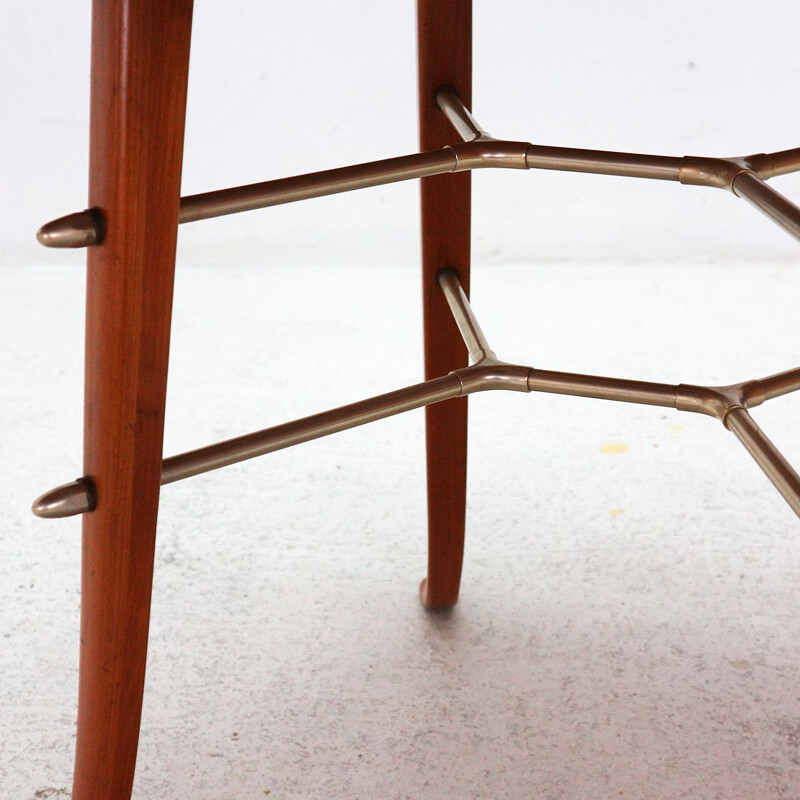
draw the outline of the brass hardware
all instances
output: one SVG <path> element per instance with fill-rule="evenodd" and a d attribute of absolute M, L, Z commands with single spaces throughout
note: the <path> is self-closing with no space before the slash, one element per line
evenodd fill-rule
<path fill-rule="evenodd" d="M 455 270 L 445 269 L 436 276 L 470 355 L 472 365 L 436 379 L 169 458 L 162 463 L 162 485 L 443 400 L 489 390 L 555 393 L 669 407 L 716 417 L 736 435 L 796 513 L 800 516 L 800 478 L 746 411 L 767 400 L 800 389 L 800 368 L 726 387 L 673 385 L 543 370 L 501 362 L 491 348 L 464 293 Z M 800 209 L 764 182 L 766 178 L 800 170 L 800 148 L 727 159 L 688 157 L 681 158 L 544 146 L 494 139 L 483 129 L 449 86 L 435 93 L 435 101 L 463 141 L 442 149 L 181 198 L 179 222 L 187 222 L 425 176 L 483 168 L 547 169 L 679 181 L 685 184 L 728 189 L 743 197 L 795 237 L 800 239 Z M 87 210 L 47 223 L 36 236 L 43 245 L 54 247 L 79 247 L 102 242 L 105 224 L 99 210 Z M 90 479 L 83 478 L 42 495 L 32 506 L 36 516 L 54 518 L 92 511 L 97 499 Z"/>
<path fill-rule="evenodd" d="M 33 513 L 37 516 L 43 518 L 59 518 L 81 514 L 94 510 L 97 504 L 97 497 L 94 485 L 90 479 L 84 477 L 55 488 L 39 497 L 32 506 Z"/>
<path fill-rule="evenodd" d="M 531 367 L 511 364 L 492 358 L 487 358 L 469 367 L 457 370 L 452 373 L 460 378 L 463 396 L 483 391 L 500 390 L 523 392 L 529 392 L 528 380 L 531 371 Z"/>
<path fill-rule="evenodd" d="M 319 438 L 397 414 L 460 396 L 462 387 L 455 376 L 448 375 L 334 409 L 182 454 L 165 460 L 162 475 L 162 484 L 166 484 Z"/>
<path fill-rule="evenodd" d="M 462 395 L 462 385 L 457 375 L 451 374 L 439 378 L 335 409 L 184 453 L 164 460 L 162 466 L 161 484 L 163 485 L 348 429 L 400 413 Z M 71 516 L 91 511 L 87 488 L 78 481 L 55 488 L 43 495 L 33 504 L 33 511 L 37 516 L 51 518 Z"/>
<path fill-rule="evenodd" d="M 479 325 L 461 285 L 457 271 L 453 269 L 448 268 L 440 270 L 436 277 L 438 283 L 444 294 L 468 351 L 471 361 L 475 364 L 485 359 L 495 359 L 496 357 Z"/>
<path fill-rule="evenodd" d="M 678 387 L 672 385 L 625 379 L 585 375 L 554 371 L 532 369 L 529 375 L 528 384 L 530 391 L 551 393 L 599 399 L 676 408 L 676 396 Z"/>
<path fill-rule="evenodd" d="M 761 178 L 750 171 L 741 171 L 734 177 L 731 188 L 736 195 L 744 198 L 763 213 L 796 238 L 800 239 L 800 208 L 770 186 Z"/>
<path fill-rule="evenodd" d="M 401 181 L 452 172 L 486 168 L 541 169 L 677 181 L 686 184 L 728 189 L 745 198 L 793 236 L 800 239 L 800 209 L 763 182 L 767 178 L 800 170 L 800 148 L 736 158 L 674 157 L 536 145 L 528 143 L 495 139 L 486 133 L 450 87 L 442 87 L 435 93 L 435 101 L 463 141 L 441 149 L 188 196 L 181 199 L 179 222 L 184 223 Z M 82 247 L 100 243 L 104 234 L 102 216 L 90 210 L 60 218 L 44 225 L 36 235 L 40 243 L 49 247 Z"/>
<path fill-rule="evenodd" d="M 678 181 L 682 159 L 672 157 L 547 146 L 529 144 L 527 148 L 526 163 L 530 169 L 541 169 L 665 180 Z"/>
<path fill-rule="evenodd" d="M 46 247 L 57 248 L 81 248 L 101 243 L 104 235 L 104 223 L 102 215 L 97 209 L 86 209 L 51 221 L 42 226 L 37 232 L 36 237 L 38 242 Z"/>
<path fill-rule="evenodd" d="M 172 457 L 163 461 L 161 480 L 162 485 L 226 466 L 407 411 L 449 399 L 489 390 L 552 393 L 666 407 L 713 416 L 734 433 L 795 512 L 800 516 L 800 477 L 746 411 L 768 400 L 800 389 L 800 367 L 760 379 L 722 387 L 675 385 L 535 369 L 498 360 L 479 324 L 454 269 L 443 269 L 437 278 L 471 358 L 472 365 L 435 379 Z M 80 479 L 45 493 L 32 505 L 36 516 L 51 518 L 69 516 L 92 511 L 95 501 L 92 483 L 87 479 Z"/>
<path fill-rule="evenodd" d="M 757 385 L 757 390 L 763 398 L 761 402 L 793 392 L 800 389 L 800 367 L 789 370 L 766 377 L 752 383 Z M 756 391 L 755 389 L 750 389 L 750 393 Z M 750 407 L 749 399 L 746 407 Z M 751 385 L 745 384 L 745 389 Z M 749 398 L 749 393 L 745 398 Z"/>
<path fill-rule="evenodd" d="M 496 140 L 491 138 L 480 138 L 472 141 L 450 146 L 456 156 L 456 171 L 469 171 L 477 169 L 494 168 L 528 169 L 526 158 L 528 143 Z"/>
<path fill-rule="evenodd" d="M 695 386 L 682 384 L 677 387 L 676 398 L 676 409 L 684 411 L 688 411 L 712 416 L 724 423 L 727 414 L 734 408 L 743 408 L 743 399 L 736 386 L 732 387 L 715 387 Z"/>
<path fill-rule="evenodd" d="M 729 412 L 726 419 L 726 425 L 738 438 L 796 514 L 800 517 L 800 477 L 775 446 L 764 433 L 744 408 L 738 407 Z"/>
<path fill-rule="evenodd" d="M 451 87 L 445 86 L 437 90 L 434 97 L 435 102 L 464 141 L 469 142 L 481 139 L 489 139 L 494 138 L 482 129 L 470 112 L 460 100 L 455 92 Z"/>
<path fill-rule="evenodd" d="M 445 149 L 414 154 L 372 162 L 195 195 L 181 199 L 179 222 L 184 223 L 339 193 L 417 178 L 451 172 L 456 169 L 456 156 L 452 149 Z"/>
<path fill-rule="evenodd" d="M 749 170 L 737 159 L 704 158 L 700 157 L 686 156 L 681 159 L 679 179 L 683 185 L 694 185 L 731 190 L 735 179 L 739 174 Z"/>
<path fill-rule="evenodd" d="M 793 148 L 786 150 L 773 153 L 768 155 L 760 154 L 764 159 L 764 166 L 758 169 L 754 168 L 759 177 L 766 178 L 792 173 L 800 169 L 800 148 Z"/>

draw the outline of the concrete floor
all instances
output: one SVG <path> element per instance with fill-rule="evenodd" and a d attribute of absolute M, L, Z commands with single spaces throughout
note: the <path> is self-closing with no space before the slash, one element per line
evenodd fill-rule
<path fill-rule="evenodd" d="M 539 800 L 771 800 L 800 798 L 800 523 L 733 437 L 713 420 L 656 408 L 560 397 L 493 393 L 472 398 L 467 552 L 461 602 L 451 614 L 425 614 L 416 597 L 425 562 L 422 412 L 416 412 L 164 488 L 162 495 L 148 679 L 135 797 L 177 800 L 535 798 Z M 2 638 L 0 796 L 17 800 L 69 797 L 75 730 L 79 592 L 79 520 L 37 521 L 27 509 L 35 495 L 80 473 L 83 276 L 75 267 L 49 266 L 1 271 L 4 526 L 0 540 L 0 634 Z M 418 275 L 406 268 L 191 268 L 179 269 L 165 451 L 171 454 L 420 380 Z M 501 357 L 546 368 L 674 382 L 723 383 L 770 374 L 800 364 L 797 305 L 800 275 L 795 265 L 476 266 L 472 297 L 484 329 Z M 800 465 L 799 396 L 768 403 L 754 415 L 791 460 Z"/>

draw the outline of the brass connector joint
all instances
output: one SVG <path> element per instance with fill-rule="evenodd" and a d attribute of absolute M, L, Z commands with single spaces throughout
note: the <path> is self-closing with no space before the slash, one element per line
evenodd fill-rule
<path fill-rule="evenodd" d="M 733 183 L 737 176 L 744 172 L 753 172 L 753 170 L 738 159 L 725 159 L 705 157 L 686 156 L 681 159 L 679 174 L 680 183 L 687 185 L 697 185 L 725 189 L 733 192 Z"/>
<path fill-rule="evenodd" d="M 528 143 L 508 141 L 482 137 L 469 142 L 448 146 L 454 153 L 456 158 L 455 172 L 465 171 L 486 168 L 497 168 L 528 169 L 526 158 Z"/>
<path fill-rule="evenodd" d="M 721 387 L 710 387 L 681 384 L 677 387 L 676 396 L 676 406 L 678 410 L 694 412 L 712 416 L 718 419 L 728 428 L 727 417 L 735 409 L 748 409 L 762 404 L 766 399 L 766 393 L 760 381 L 755 380 Z"/>
<path fill-rule="evenodd" d="M 462 396 L 482 391 L 497 390 L 505 390 L 529 393 L 528 378 L 531 371 L 529 367 L 511 364 L 495 359 L 493 352 L 491 356 L 472 366 L 456 370 L 449 373 L 458 377 L 462 385 Z"/>

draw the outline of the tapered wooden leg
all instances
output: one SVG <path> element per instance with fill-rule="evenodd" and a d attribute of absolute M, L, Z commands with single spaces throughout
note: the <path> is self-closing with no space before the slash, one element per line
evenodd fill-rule
<path fill-rule="evenodd" d="M 446 266 L 457 269 L 465 292 L 469 291 L 470 245 L 470 174 L 466 172 L 426 178 L 421 180 L 424 342 L 426 379 L 430 379 L 467 365 L 467 353 L 436 279 L 437 272 Z M 455 604 L 458 597 L 463 556 L 466 494 L 467 439 L 467 402 L 465 398 L 426 407 L 427 467 L 429 546 L 428 573 L 420 588 L 421 601 L 426 608 L 446 608 Z M 453 87 L 467 106 L 471 107 L 471 0 L 418 0 L 419 109 L 421 150 L 431 150 L 459 140 L 434 101 L 434 90 L 445 85 Z"/>
<path fill-rule="evenodd" d="M 84 516 L 78 734 L 72 800 L 128 800 L 131 793 L 137 750 L 146 658 L 160 472 L 192 7 L 192 0 L 93 0 L 90 166 L 90 205 L 101 210 L 107 225 L 104 243 L 88 250 L 85 412 L 85 472 L 97 486 L 98 508 Z"/>

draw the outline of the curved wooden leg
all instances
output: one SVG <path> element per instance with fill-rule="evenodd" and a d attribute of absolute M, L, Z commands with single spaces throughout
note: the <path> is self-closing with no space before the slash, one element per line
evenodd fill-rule
<path fill-rule="evenodd" d="M 436 280 L 436 273 L 445 266 L 458 270 L 465 293 L 469 291 L 470 245 L 470 174 L 466 172 L 426 178 L 421 180 L 424 343 L 426 380 L 467 365 L 467 352 Z M 428 573 L 420 588 L 421 601 L 426 608 L 446 608 L 455 604 L 458 597 L 463 556 L 466 494 L 467 439 L 467 402 L 465 398 L 429 406 L 426 411 L 427 468 L 429 544 Z M 431 150 L 458 141 L 457 135 L 433 101 L 434 90 L 445 85 L 453 87 L 467 106 L 471 107 L 471 2 L 467 0 L 418 0 L 419 109 L 421 150 Z"/>
<path fill-rule="evenodd" d="M 129 800 L 133 783 L 143 692 L 162 450 L 162 442 L 192 7 L 191 0 L 97 0 L 93 3 L 90 180 L 90 204 L 102 211 L 108 226 L 104 242 L 88 251 L 84 468 L 97 487 L 97 510 L 84 516 L 83 529 L 82 601 L 78 725 L 73 800 Z"/>

